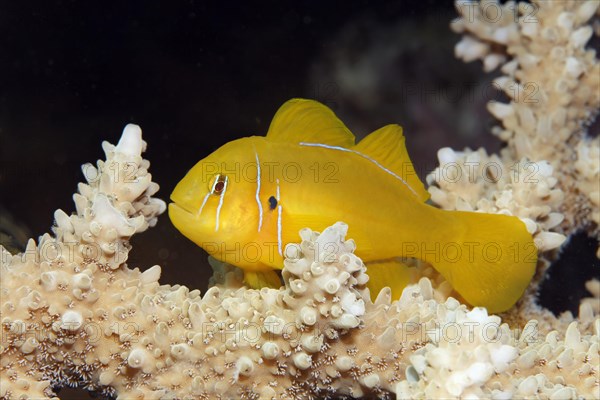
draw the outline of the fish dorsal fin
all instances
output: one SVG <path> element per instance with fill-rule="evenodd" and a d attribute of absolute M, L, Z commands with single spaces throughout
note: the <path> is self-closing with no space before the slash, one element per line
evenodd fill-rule
<path fill-rule="evenodd" d="M 348 148 L 355 144 L 355 137 L 350 131 L 336 116 L 331 109 L 316 101 L 303 99 L 291 99 L 282 105 L 273 118 L 266 137 L 270 141 L 296 143 L 302 142 L 317 143 Z"/>
<path fill-rule="evenodd" d="M 429 198 L 429 194 L 416 173 L 407 151 L 405 144 L 405 138 L 403 134 L 402 129 L 399 125 L 392 124 L 383 127 L 373 132 L 361 140 L 353 149 L 355 151 L 371 159 L 376 162 L 382 167 L 401 179 L 421 201 L 425 201 Z"/>

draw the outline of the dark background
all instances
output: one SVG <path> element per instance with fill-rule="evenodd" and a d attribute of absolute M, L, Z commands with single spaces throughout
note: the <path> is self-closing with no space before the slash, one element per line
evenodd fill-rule
<path fill-rule="evenodd" d="M 129 1 L 125 2 L 75 1 L 0 1 L 0 183 L 2 228 L 12 233 L 17 247 L 29 236 L 37 237 L 51 228 L 54 209 L 73 210 L 72 195 L 82 177 L 80 165 L 104 157 L 100 146 L 103 139 L 115 144 L 126 122 L 140 124 L 149 147 L 144 157 L 151 161 L 151 173 L 162 189 L 157 195 L 167 201 L 170 192 L 191 166 L 224 143 L 243 136 L 264 134 L 276 109 L 290 97 L 316 98 L 333 108 L 359 138 L 389 122 L 403 125 L 411 158 L 422 178 L 436 166 L 436 151 L 443 146 L 476 148 L 483 145 L 490 151 L 497 151 L 501 145 L 489 132 L 494 120 L 486 113 L 485 102 L 499 96 L 489 85 L 494 75 L 483 75 L 480 63 L 464 64 L 453 57 L 453 46 L 460 39 L 447 26 L 456 15 L 451 2 L 427 1 L 274 2 L 229 2 L 222 4 L 195 1 Z M 144 269 L 159 263 L 163 268 L 162 282 L 205 289 L 210 272 L 205 253 L 177 232 L 164 214 L 156 228 L 134 238 L 129 264 Z"/>

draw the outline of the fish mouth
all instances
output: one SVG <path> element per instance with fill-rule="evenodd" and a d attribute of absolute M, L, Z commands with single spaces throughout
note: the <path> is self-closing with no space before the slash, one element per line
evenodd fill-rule
<path fill-rule="evenodd" d="M 200 220 L 196 210 L 190 210 L 178 203 L 171 202 L 168 207 L 168 215 L 172 225 L 184 236 L 209 252 L 206 248 L 206 240 L 214 240 L 215 236 L 214 228 L 207 220 Z"/>
<path fill-rule="evenodd" d="M 193 215 L 195 214 L 195 211 L 184 205 L 176 202 L 172 202 L 170 203 L 169 204 L 169 209 L 173 209 L 178 211 L 179 212 L 184 212 L 188 214 Z"/>
<path fill-rule="evenodd" d="M 180 182 L 170 196 L 171 203 L 169 204 L 169 208 L 174 207 L 186 212 L 192 215 L 196 215 L 198 208 L 194 206 L 194 202 L 190 200 L 193 198 L 189 195 L 189 191 L 181 190 L 186 188 L 181 188 L 181 182 Z"/>
<path fill-rule="evenodd" d="M 180 205 L 173 202 L 168 204 L 168 212 L 169 218 L 174 227 L 178 230 L 184 235 L 189 237 L 191 226 L 191 224 L 194 219 L 194 213 L 189 211 Z"/>

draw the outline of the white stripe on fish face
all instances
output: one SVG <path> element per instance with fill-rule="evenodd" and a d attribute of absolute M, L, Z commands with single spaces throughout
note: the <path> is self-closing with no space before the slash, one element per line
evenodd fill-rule
<path fill-rule="evenodd" d="M 224 184 L 222 192 L 220 195 L 219 201 L 216 212 L 215 228 L 215 232 L 218 231 L 219 227 L 219 222 L 221 209 L 223 204 L 228 184 L 228 180 L 225 176 Z"/>
<path fill-rule="evenodd" d="M 209 197 L 211 193 L 209 191 L 205 196 L 202 203 L 197 215 L 199 217 L 201 216 L 203 209 L 206 204 Z"/>
<path fill-rule="evenodd" d="M 342 151 L 356 154 L 375 164 L 378 168 L 391 175 L 402 182 L 407 187 L 408 187 L 413 194 L 418 197 L 418 195 L 414 189 L 401 177 L 390 170 L 386 168 L 378 162 L 370 157 L 357 151 L 337 146 L 333 146 L 322 144 L 316 143 L 300 142 L 299 144 L 303 146 L 319 147 Z"/>
<path fill-rule="evenodd" d="M 260 195 L 261 179 L 261 174 L 260 163 L 258 155 L 255 149 L 256 166 L 257 170 L 257 181 L 256 196 L 255 196 L 258 207 L 259 213 L 258 232 L 260 232 L 262 227 L 263 219 L 263 210 L 259 195 Z"/>
<path fill-rule="evenodd" d="M 278 248 L 278 252 L 281 257 L 282 255 L 282 207 L 280 203 L 280 190 L 279 179 L 276 179 L 276 199 L 278 204 L 277 209 L 278 213 L 277 222 L 277 232 Z"/>

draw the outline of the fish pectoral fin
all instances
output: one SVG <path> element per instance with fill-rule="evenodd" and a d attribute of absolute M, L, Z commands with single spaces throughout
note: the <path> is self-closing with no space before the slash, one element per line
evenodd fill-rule
<path fill-rule="evenodd" d="M 270 141 L 295 143 L 304 142 L 324 144 L 332 146 L 340 146 L 346 148 L 354 146 L 355 142 L 355 137 L 337 116 L 326 106 L 314 100 L 300 99 L 291 99 L 282 105 L 276 113 L 270 125 L 266 138 Z"/>
<path fill-rule="evenodd" d="M 392 124 L 383 127 L 373 132 L 361 140 L 353 149 L 355 151 L 374 160 L 386 169 L 392 172 L 403 180 L 410 188 L 413 193 L 423 202 L 429 198 L 429 194 L 424 185 L 419 178 L 410 159 L 405 143 L 402 127 L 398 125 Z"/>
<path fill-rule="evenodd" d="M 282 285 L 281 279 L 277 273 L 273 270 L 266 270 L 264 271 L 245 271 L 244 276 L 244 280 L 249 287 L 253 289 L 260 289 L 264 287 L 279 289 Z"/>
<path fill-rule="evenodd" d="M 369 289 L 372 301 L 375 301 L 380 291 L 386 287 L 390 287 L 392 294 L 392 299 L 395 300 L 399 299 L 404 288 L 411 282 L 411 278 L 415 273 L 415 268 L 408 265 L 396 259 L 391 260 L 371 262 L 366 263 L 367 270 L 366 272 L 369 277 L 367 284 Z"/>

